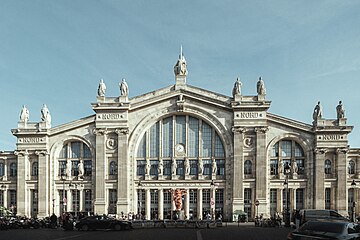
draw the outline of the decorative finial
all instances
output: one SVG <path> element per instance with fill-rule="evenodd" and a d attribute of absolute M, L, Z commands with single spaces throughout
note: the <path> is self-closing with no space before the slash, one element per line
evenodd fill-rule
<path fill-rule="evenodd" d="M 186 76 L 187 74 L 187 67 L 186 60 L 183 54 L 182 44 L 180 47 L 180 53 L 179 58 L 177 62 L 174 67 L 174 70 L 175 76 L 181 75 L 179 76 Z"/>

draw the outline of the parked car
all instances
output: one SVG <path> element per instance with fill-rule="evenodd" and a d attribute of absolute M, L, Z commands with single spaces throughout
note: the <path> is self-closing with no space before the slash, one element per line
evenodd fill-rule
<path fill-rule="evenodd" d="M 301 219 L 300 220 L 300 225 L 301 225 L 310 220 L 324 219 L 325 220 L 338 220 L 349 221 L 349 220 L 338 213 L 337 211 L 333 210 L 329 210 L 311 209 L 301 209 L 300 212 Z"/>
<path fill-rule="evenodd" d="M 360 240 L 360 226 L 357 224 L 352 222 L 337 220 L 310 220 L 301 226 L 299 229 L 289 233 L 287 239 L 290 240 L 302 240 L 315 239 L 319 240 L 330 239 L 345 239 L 343 240 L 349 239 Z"/>
<path fill-rule="evenodd" d="M 85 217 L 81 219 L 76 223 L 75 228 L 79 230 L 88 231 L 86 230 L 107 229 L 112 229 L 117 231 L 122 230 L 127 230 L 132 229 L 132 225 L 131 222 L 122 220 L 118 220 L 114 218 L 111 218 L 107 216 L 103 215 L 97 215 L 95 216 L 91 216 Z"/>

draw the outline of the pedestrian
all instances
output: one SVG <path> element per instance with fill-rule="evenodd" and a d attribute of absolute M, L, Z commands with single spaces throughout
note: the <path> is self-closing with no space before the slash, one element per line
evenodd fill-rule
<path fill-rule="evenodd" d="M 295 217 L 294 215 L 295 220 L 296 230 L 298 230 L 300 226 L 301 216 L 299 210 L 296 210 L 295 213 Z"/>

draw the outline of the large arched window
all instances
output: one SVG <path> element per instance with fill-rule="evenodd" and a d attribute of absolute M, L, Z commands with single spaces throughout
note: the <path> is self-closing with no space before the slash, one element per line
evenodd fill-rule
<path fill-rule="evenodd" d="M 355 174 L 355 162 L 352 160 L 350 160 L 348 164 L 348 174 Z"/>
<path fill-rule="evenodd" d="M 325 174 L 331 174 L 332 172 L 332 165 L 331 160 L 327 159 L 326 158 L 324 166 L 324 170 Z"/>
<path fill-rule="evenodd" d="M 244 174 L 249 175 L 253 174 L 252 173 L 252 162 L 250 160 L 246 160 L 244 164 Z"/>
<path fill-rule="evenodd" d="M 285 173 L 285 166 L 290 166 L 291 174 L 297 174 L 301 175 L 305 173 L 305 157 L 304 152 L 302 148 L 296 141 L 284 139 L 274 144 L 271 152 L 270 167 L 270 175 L 277 175 L 280 173 Z"/>
<path fill-rule="evenodd" d="M 92 176 L 92 159 L 91 152 L 89 148 L 85 143 L 78 141 L 74 141 L 70 142 L 67 142 L 63 147 L 60 153 L 58 161 L 59 175 L 60 176 L 68 175 L 73 176 L 79 176 L 79 166 L 82 159 L 83 162 L 84 171 L 83 176 Z"/>
<path fill-rule="evenodd" d="M 137 151 L 136 162 L 137 169 L 136 170 L 138 177 L 147 174 L 155 176 L 158 175 L 158 167 L 161 158 L 162 160 L 161 168 L 163 168 L 161 173 L 165 176 L 173 174 L 172 167 L 176 167 L 175 175 L 181 176 L 188 172 L 189 175 L 199 174 L 201 169 L 203 175 L 209 175 L 213 174 L 220 175 L 225 175 L 225 153 L 223 144 L 219 135 L 209 124 L 202 120 L 191 116 L 183 115 L 175 115 L 170 117 L 164 118 L 155 123 L 151 128 L 146 131 L 139 143 Z M 188 158 L 188 163 L 189 170 L 187 171 L 184 160 Z M 212 163 L 215 159 L 216 167 Z M 146 170 L 147 166 L 151 169 Z"/>

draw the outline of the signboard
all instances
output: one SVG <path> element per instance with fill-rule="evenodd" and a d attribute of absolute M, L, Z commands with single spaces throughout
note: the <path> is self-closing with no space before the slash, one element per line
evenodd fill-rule
<path fill-rule="evenodd" d="M 259 205 L 259 201 L 257 199 L 255 202 L 255 206 L 258 206 Z"/>

